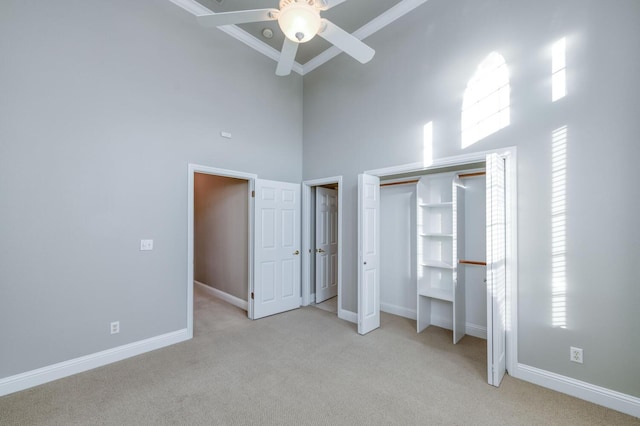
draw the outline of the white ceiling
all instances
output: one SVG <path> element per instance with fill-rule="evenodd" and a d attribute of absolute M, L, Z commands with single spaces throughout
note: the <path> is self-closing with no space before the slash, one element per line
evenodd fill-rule
<path fill-rule="evenodd" d="M 322 12 L 322 16 L 360 39 L 364 39 L 425 2 L 428 0 L 349 0 L 334 7 L 326 12 Z M 277 61 L 285 37 L 278 26 L 277 21 L 270 21 L 233 26 L 219 27 L 224 31 L 271 58 Z M 278 8 L 279 0 L 169 0 L 196 15 L 207 14 L 213 12 L 224 12 L 237 10 Z M 299 45 L 293 70 L 300 74 L 305 74 L 338 55 L 340 51 L 329 43 L 320 37 L 314 37 L 311 41 Z M 273 38 L 267 39 L 261 33 L 266 27 L 273 30 Z"/>

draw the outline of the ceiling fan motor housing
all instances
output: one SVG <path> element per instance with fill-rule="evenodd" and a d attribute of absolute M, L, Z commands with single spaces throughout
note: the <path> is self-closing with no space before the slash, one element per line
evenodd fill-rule
<path fill-rule="evenodd" d="M 278 14 L 278 23 L 281 29 L 287 38 L 298 43 L 303 43 L 313 38 L 320 30 L 321 22 L 320 14 L 314 0 L 280 0 L 280 10 Z"/>

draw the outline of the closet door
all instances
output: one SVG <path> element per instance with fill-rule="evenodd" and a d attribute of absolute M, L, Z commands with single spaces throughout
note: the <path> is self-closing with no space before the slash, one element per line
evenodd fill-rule
<path fill-rule="evenodd" d="M 300 219 L 301 215 L 300 184 L 263 180 L 257 179 L 255 184 L 254 245 L 254 284 L 250 302 L 253 307 L 253 320 L 300 307 L 300 237 Z"/>
<path fill-rule="evenodd" d="M 358 310 L 358 334 L 366 334 L 380 326 L 380 292 L 379 255 L 380 237 L 379 233 L 380 221 L 379 217 L 380 207 L 380 186 L 378 177 L 364 174 L 358 176 Z"/>
<path fill-rule="evenodd" d="M 486 161 L 486 191 L 487 197 L 486 204 L 487 212 L 486 216 L 487 270 L 487 327 L 488 383 L 498 387 L 506 371 L 506 231 L 505 168 L 504 159 L 496 154 L 489 154 Z"/>

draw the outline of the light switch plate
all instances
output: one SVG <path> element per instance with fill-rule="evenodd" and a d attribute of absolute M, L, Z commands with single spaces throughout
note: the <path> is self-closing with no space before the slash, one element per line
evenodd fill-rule
<path fill-rule="evenodd" d="M 140 250 L 142 251 L 146 251 L 153 250 L 153 240 L 151 239 L 147 239 L 145 240 L 141 240 L 140 243 Z"/>

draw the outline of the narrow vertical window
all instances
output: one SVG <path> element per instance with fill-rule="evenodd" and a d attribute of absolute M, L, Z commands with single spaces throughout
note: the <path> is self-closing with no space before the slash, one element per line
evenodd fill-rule
<path fill-rule="evenodd" d="M 554 102 L 566 96 L 567 92 L 566 85 L 566 38 L 562 38 L 552 46 L 552 101 Z"/>
<path fill-rule="evenodd" d="M 463 149 L 509 125 L 510 121 L 510 92 L 509 73 L 504 57 L 493 51 L 478 67 L 475 73 L 469 81 L 463 98 L 461 128 L 462 144 Z"/>
<path fill-rule="evenodd" d="M 566 309 L 566 294 L 567 290 L 566 273 L 566 192 L 567 170 L 567 142 L 568 134 L 567 125 L 552 131 L 552 156 L 551 218 L 552 290 L 552 326 L 559 328 L 567 328 Z"/>

